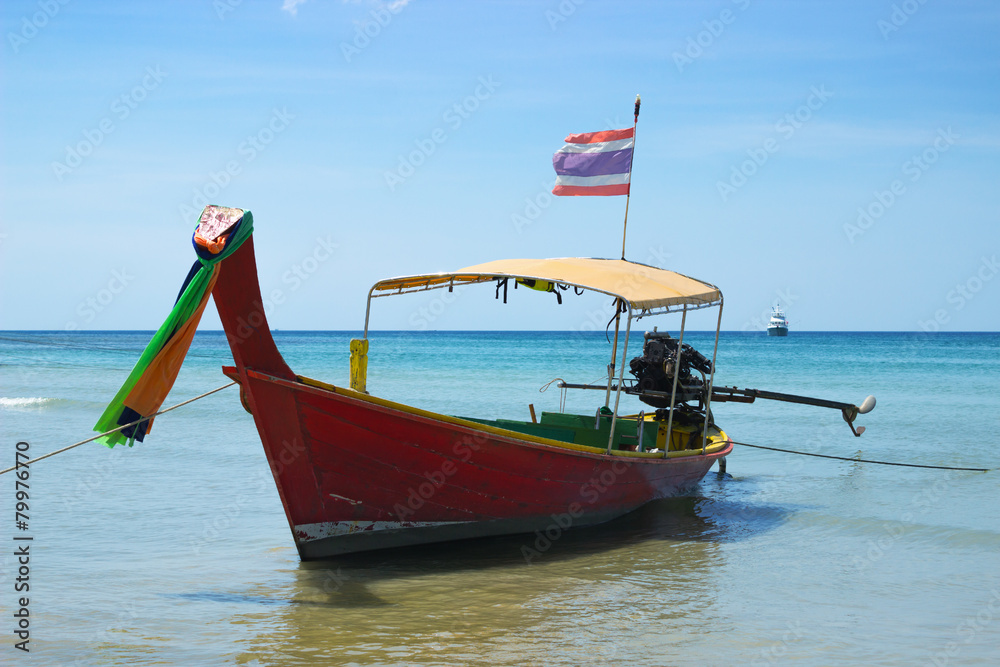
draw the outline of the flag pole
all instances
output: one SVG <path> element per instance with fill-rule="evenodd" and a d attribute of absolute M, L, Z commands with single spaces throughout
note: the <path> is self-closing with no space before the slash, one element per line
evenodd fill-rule
<path fill-rule="evenodd" d="M 615 373 L 620 326 L 620 318 L 625 304 L 621 299 L 615 299 L 615 332 L 611 362 L 608 367 L 608 382 L 605 407 L 609 407 L 611 389 Z M 629 169 L 629 190 L 627 194 L 625 214 L 623 229 L 623 238 L 621 259 L 625 260 L 625 247 L 627 228 L 627 219 L 630 196 L 630 186 L 632 166 L 632 161 L 634 157 L 636 127 L 641 103 L 640 97 L 637 93 L 634 110 L 633 141 L 633 149 Z M 631 324 L 631 307 L 628 308 L 629 315 L 627 331 Z M 621 389 L 621 382 L 619 382 L 619 397 Z M 617 410 L 617 397 L 616 399 L 616 412 Z M 627 352 L 627 340 L 625 348 Z M 622 364 L 625 361 L 623 357 Z M 613 439 L 613 430 L 611 436 Z M 641 442 L 639 447 L 641 451 Z"/>
<path fill-rule="evenodd" d="M 623 228 L 623 238 L 621 259 L 625 260 L 625 248 L 627 228 L 627 220 L 630 197 L 630 185 L 632 169 L 632 162 L 634 158 L 635 144 L 635 140 L 637 121 L 640 109 L 641 100 L 639 95 L 637 94 L 635 102 L 634 111 L 633 140 L 633 150 L 630 158 L 629 177 L 629 190 L 627 194 L 625 214 Z"/>

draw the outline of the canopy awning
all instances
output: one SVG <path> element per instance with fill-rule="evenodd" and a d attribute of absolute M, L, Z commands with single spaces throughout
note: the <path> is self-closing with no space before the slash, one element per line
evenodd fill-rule
<path fill-rule="evenodd" d="M 554 259 L 522 259 L 500 260 L 468 267 L 455 272 L 399 277 L 380 281 L 372 287 L 371 296 L 380 296 L 509 278 L 549 282 L 586 289 L 622 298 L 632 309 L 644 311 L 686 305 L 697 308 L 713 305 L 722 301 L 721 291 L 715 286 L 675 272 L 625 260 L 586 258 L 558 258 Z"/>

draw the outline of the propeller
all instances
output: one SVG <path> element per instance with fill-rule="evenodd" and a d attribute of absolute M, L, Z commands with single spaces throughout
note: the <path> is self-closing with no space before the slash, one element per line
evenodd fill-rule
<path fill-rule="evenodd" d="M 863 426 L 855 427 L 853 423 L 858 414 L 866 414 L 874 409 L 876 403 L 876 399 L 873 395 L 869 395 L 862 402 L 860 406 L 853 406 L 842 408 L 842 414 L 844 419 L 849 425 L 852 431 L 856 437 L 860 437 L 867 429 Z"/>

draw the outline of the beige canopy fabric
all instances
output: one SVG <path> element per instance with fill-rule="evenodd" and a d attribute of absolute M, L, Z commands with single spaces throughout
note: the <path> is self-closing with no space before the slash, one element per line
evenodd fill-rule
<path fill-rule="evenodd" d="M 465 268 L 455 272 L 393 278 L 377 282 L 372 289 L 372 297 L 430 288 L 490 281 L 499 278 L 509 278 L 547 281 L 591 290 L 622 298 L 632 309 L 647 310 L 683 305 L 702 307 L 721 302 L 721 291 L 715 286 L 677 273 L 626 260 L 585 258 L 559 258 L 555 259 L 518 259 L 494 261 Z"/>

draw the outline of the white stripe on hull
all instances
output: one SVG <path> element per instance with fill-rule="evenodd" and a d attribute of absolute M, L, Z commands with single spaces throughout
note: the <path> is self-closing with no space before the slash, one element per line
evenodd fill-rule
<path fill-rule="evenodd" d="M 345 522 L 326 522 L 296 525 L 295 532 L 300 542 L 309 542 L 326 538 L 343 536 L 361 533 L 370 533 L 380 531 L 414 528 L 425 528 L 439 526 L 452 526 L 471 522 L 462 521 L 444 522 L 412 521 L 347 521 Z"/>
<path fill-rule="evenodd" d="M 296 527 L 296 541 L 300 556 L 304 560 L 314 560 L 352 553 L 388 548 L 394 548 L 502 535 L 527 534 L 559 525 L 552 516 L 530 517 L 474 521 L 426 522 L 359 521 L 355 522 L 332 522 L 300 525 Z M 606 522 L 636 508 L 620 508 L 612 511 L 600 510 L 586 514 L 576 519 L 573 526 L 578 527 Z M 317 527 L 344 532 L 312 539 L 305 538 L 303 528 L 312 531 Z"/>

